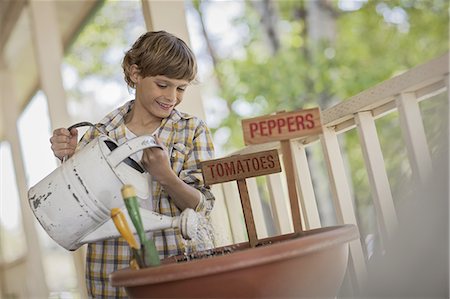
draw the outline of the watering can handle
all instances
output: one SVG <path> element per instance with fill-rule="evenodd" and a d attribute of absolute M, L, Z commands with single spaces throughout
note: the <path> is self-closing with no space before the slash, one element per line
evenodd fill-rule
<path fill-rule="evenodd" d="M 149 135 L 142 135 L 144 136 L 139 136 L 128 141 L 118 147 L 111 152 L 106 158 L 111 167 L 115 167 L 125 159 L 131 155 L 139 151 L 147 148 L 156 147 L 162 149 L 162 147 L 157 144 L 153 136 Z"/>

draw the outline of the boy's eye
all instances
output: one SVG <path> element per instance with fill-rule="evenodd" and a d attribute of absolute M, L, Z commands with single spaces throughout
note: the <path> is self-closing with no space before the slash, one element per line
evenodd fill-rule
<path fill-rule="evenodd" d="M 163 88 L 167 87 L 167 85 L 159 83 L 157 83 L 157 86 L 161 88 Z"/>
<path fill-rule="evenodd" d="M 176 89 L 180 92 L 184 92 L 186 88 L 187 87 L 179 87 Z"/>

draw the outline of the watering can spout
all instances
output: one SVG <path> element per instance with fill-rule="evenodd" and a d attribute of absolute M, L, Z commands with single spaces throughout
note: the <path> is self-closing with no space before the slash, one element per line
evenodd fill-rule
<path fill-rule="evenodd" d="M 192 239 L 196 236 L 198 224 L 198 214 L 191 209 L 187 209 L 182 212 L 180 216 L 174 217 L 165 216 L 139 207 L 139 211 L 141 215 L 145 232 L 162 230 L 172 228 L 178 228 L 185 239 Z M 73 249 L 79 248 L 82 244 L 95 242 L 102 240 L 120 237 L 120 235 L 112 219 L 110 219 L 102 224 L 102 225 L 82 238 L 79 243 L 75 245 Z M 124 214 L 128 222 L 132 222 L 127 212 L 124 210 Z M 133 234 L 136 234 L 136 230 L 132 227 Z"/>

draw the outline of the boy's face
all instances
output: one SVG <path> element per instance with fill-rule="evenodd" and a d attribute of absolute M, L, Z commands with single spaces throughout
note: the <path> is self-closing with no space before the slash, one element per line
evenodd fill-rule
<path fill-rule="evenodd" d="M 185 90 L 189 84 L 188 80 L 173 79 L 160 75 L 156 76 L 151 76 L 143 78 L 139 77 L 136 84 L 136 99 L 148 113 L 158 118 L 165 118 L 169 116 L 175 106 L 179 104 L 182 101 Z"/>

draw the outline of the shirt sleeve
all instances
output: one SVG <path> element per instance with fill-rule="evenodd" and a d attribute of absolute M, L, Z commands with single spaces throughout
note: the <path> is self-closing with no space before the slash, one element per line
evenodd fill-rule
<path fill-rule="evenodd" d="M 214 205 L 215 198 L 209 186 L 205 186 L 204 183 L 200 164 L 202 161 L 209 160 L 214 158 L 214 148 L 210 132 L 204 122 L 200 121 L 200 123 L 195 129 L 192 141 L 192 150 L 189 151 L 183 165 L 183 169 L 180 173 L 179 176 L 184 182 L 194 187 L 202 193 L 201 198 L 199 203 L 196 208 L 196 211 L 201 213 L 207 215 L 211 212 Z"/>

